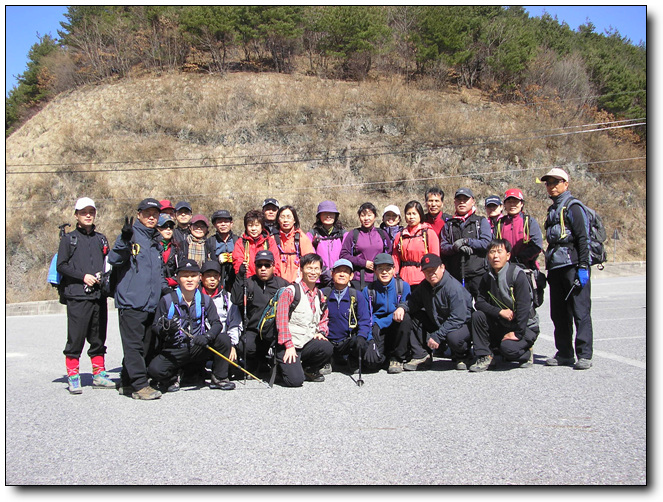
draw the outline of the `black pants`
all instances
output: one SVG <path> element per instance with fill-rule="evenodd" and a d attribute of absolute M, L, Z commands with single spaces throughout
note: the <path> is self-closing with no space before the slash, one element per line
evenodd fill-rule
<path fill-rule="evenodd" d="M 65 356 L 76 359 L 80 358 L 86 339 L 89 345 L 88 353 L 89 357 L 104 355 L 106 351 L 105 343 L 107 335 L 107 301 L 105 297 L 97 300 L 79 300 L 67 299 L 67 342 L 63 352 Z"/>
<path fill-rule="evenodd" d="M 239 337 L 239 341 L 236 348 L 238 358 L 244 358 L 244 345 L 246 342 L 247 363 L 249 371 L 258 367 L 261 359 L 266 357 L 272 342 L 261 339 L 259 334 L 253 331 L 246 331 Z"/>
<path fill-rule="evenodd" d="M 550 313 L 554 328 L 555 346 L 560 357 L 571 358 L 575 355 L 579 358 L 592 359 L 593 353 L 593 329 L 591 315 L 591 280 L 582 288 L 576 286 L 567 301 L 565 299 L 572 287 L 576 276 L 576 266 L 569 266 L 548 271 L 548 282 L 550 289 Z M 576 328 L 575 351 L 573 345 L 573 324 Z"/>
<path fill-rule="evenodd" d="M 384 355 L 385 361 L 393 358 L 400 362 L 407 362 L 408 354 L 408 346 L 412 329 L 412 320 L 409 314 L 405 314 L 403 321 L 399 322 L 393 321 L 390 326 L 380 330 L 377 324 L 373 324 L 373 337 L 380 353 Z"/>
<path fill-rule="evenodd" d="M 413 314 L 413 328 L 411 332 L 410 339 L 411 354 L 413 359 L 420 359 L 426 357 L 431 351 L 427 345 L 428 334 L 435 332 L 438 328 L 428 318 L 424 311 L 420 311 Z M 444 348 L 444 345 L 448 346 L 451 351 L 452 359 L 457 360 L 468 358 L 471 341 L 471 335 L 468 324 L 464 324 L 458 329 L 448 333 L 445 340 L 441 340 L 440 349 Z"/>
<path fill-rule="evenodd" d="M 158 381 L 167 381 L 175 377 L 179 369 L 186 365 L 193 363 L 193 365 L 204 365 L 207 360 L 212 359 L 213 363 L 213 373 L 219 380 L 228 379 L 229 363 L 221 357 L 204 347 L 200 346 L 196 346 L 190 341 L 177 346 L 172 346 L 166 345 L 154 358 L 150 363 L 148 369 L 149 376 Z M 227 334 L 220 333 L 210 345 L 213 349 L 227 357 L 229 357 L 232 344 L 230 338 Z"/>
<path fill-rule="evenodd" d="M 123 386 L 131 385 L 136 391 L 148 386 L 146 356 L 154 351 L 154 335 L 151 327 L 153 322 L 155 313 L 126 308 L 118 310 L 119 327 L 124 356 L 122 361 L 121 382 Z"/>
<path fill-rule="evenodd" d="M 297 349 L 297 360 L 293 363 L 284 363 L 283 358 L 285 354 L 285 346 L 281 345 L 277 345 L 276 356 L 277 363 L 279 366 L 283 380 L 283 385 L 289 387 L 298 387 L 302 386 L 305 379 L 304 370 L 309 371 L 317 371 L 330 361 L 333 353 L 333 346 L 328 340 L 312 339 L 304 345 L 301 349 Z"/>
<path fill-rule="evenodd" d="M 474 347 L 474 352 L 477 357 L 491 355 L 494 351 L 498 350 L 507 361 L 517 361 L 526 362 L 529 358 L 529 349 L 533 344 L 538 334 L 527 328 L 527 336 L 519 341 L 509 340 L 501 341 L 505 334 L 513 330 L 502 323 L 490 318 L 482 311 L 475 311 L 472 315 L 471 325 L 472 339 Z"/>

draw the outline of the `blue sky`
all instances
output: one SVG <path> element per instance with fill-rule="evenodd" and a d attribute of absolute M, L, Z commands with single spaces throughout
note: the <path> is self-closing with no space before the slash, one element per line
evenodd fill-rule
<path fill-rule="evenodd" d="M 67 10 L 66 6 L 5 6 L 5 17 L 6 95 L 16 83 L 13 76 L 23 73 L 26 68 L 28 50 L 38 41 L 37 34 L 50 34 L 57 39 L 57 30 L 61 28 L 59 23 L 65 20 L 63 15 Z M 565 21 L 574 30 L 586 22 L 587 17 L 596 27 L 596 32 L 601 34 L 611 26 L 619 31 L 621 35 L 630 38 L 635 45 L 641 40 L 646 41 L 646 6 L 570 6 L 524 6 L 532 18 L 541 15 L 544 9 L 553 17 L 557 15 L 559 22 Z"/>

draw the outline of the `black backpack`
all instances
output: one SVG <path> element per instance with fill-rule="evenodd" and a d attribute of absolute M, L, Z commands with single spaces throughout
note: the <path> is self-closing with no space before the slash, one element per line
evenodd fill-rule
<path fill-rule="evenodd" d="M 566 206 L 562 207 L 560 221 L 564 232 L 564 213 L 568 213 L 568 208 L 573 204 L 578 204 L 583 210 L 585 214 L 585 226 L 587 233 L 589 243 L 590 259 L 590 266 L 597 265 L 599 270 L 603 270 L 603 265 L 607 260 L 607 253 L 604 244 L 607 234 L 601 218 L 594 210 L 588 207 L 578 199 L 572 198 Z"/>
<path fill-rule="evenodd" d="M 395 282 L 396 280 L 397 306 L 400 302 L 403 294 L 403 279 L 397 276 L 394 276 Z M 367 286 L 367 289 L 370 300 L 371 318 L 372 316 L 373 309 L 376 299 L 376 292 L 374 287 L 372 283 Z"/>
<path fill-rule="evenodd" d="M 389 248 L 388 244 L 389 240 L 388 236 L 385 230 L 375 227 L 375 230 L 377 230 L 381 237 L 383 242 L 383 252 L 387 253 Z M 359 228 L 353 229 L 352 246 L 352 255 L 357 256 L 358 254 L 356 248 L 357 243 L 360 230 Z"/>

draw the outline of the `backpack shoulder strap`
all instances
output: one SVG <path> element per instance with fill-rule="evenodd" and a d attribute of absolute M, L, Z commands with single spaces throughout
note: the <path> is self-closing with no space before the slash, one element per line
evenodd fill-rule
<path fill-rule="evenodd" d="M 357 255 L 356 251 L 356 247 L 358 239 L 359 233 L 359 228 L 355 228 L 354 230 L 353 228 L 352 243 L 352 252 L 353 256 Z"/>

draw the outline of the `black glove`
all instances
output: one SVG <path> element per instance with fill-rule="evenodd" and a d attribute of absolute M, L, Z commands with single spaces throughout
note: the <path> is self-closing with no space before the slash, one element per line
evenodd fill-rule
<path fill-rule="evenodd" d="M 126 242 L 130 241 L 133 235 L 133 223 L 134 219 L 133 217 L 129 218 L 130 217 L 125 216 L 125 222 L 121 230 L 121 239 Z"/>
<path fill-rule="evenodd" d="M 357 350 L 361 351 L 361 355 L 366 353 L 367 345 L 367 340 L 365 337 L 361 336 L 356 336 L 356 344 Z"/>
<path fill-rule="evenodd" d="M 460 252 L 468 256 L 473 254 L 474 252 L 474 250 L 468 245 L 464 245 L 460 247 Z"/>
<path fill-rule="evenodd" d="M 245 277 L 246 275 L 247 268 L 245 263 L 242 263 L 239 268 L 239 276 L 241 277 Z"/>
<path fill-rule="evenodd" d="M 366 350 L 364 360 L 369 364 L 373 365 L 377 365 L 381 364 L 384 360 L 384 356 L 381 355 L 374 339 L 368 342 L 368 347 Z"/>
<path fill-rule="evenodd" d="M 193 344 L 203 347 L 207 346 L 209 342 L 209 340 L 206 335 L 200 334 L 194 336 L 192 340 Z"/>
<path fill-rule="evenodd" d="M 453 251 L 458 252 L 459 252 L 461 247 L 466 245 L 468 244 L 468 240 L 464 238 L 463 238 L 456 240 L 453 244 Z"/>

